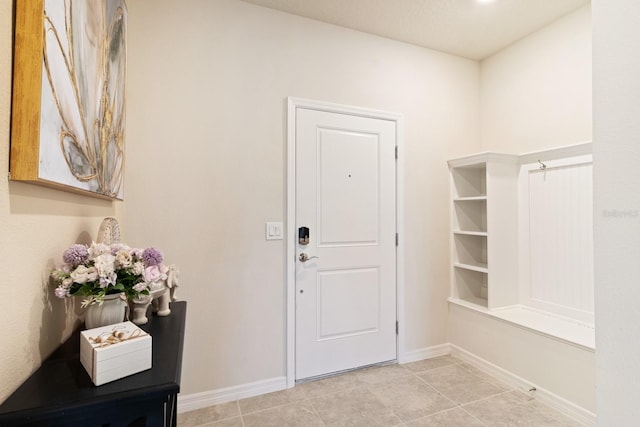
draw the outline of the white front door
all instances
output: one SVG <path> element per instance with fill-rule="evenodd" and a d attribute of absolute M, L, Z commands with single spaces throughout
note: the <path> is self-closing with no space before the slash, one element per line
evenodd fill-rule
<path fill-rule="evenodd" d="M 396 173 L 395 169 L 396 121 L 315 110 L 298 107 L 296 111 L 296 232 L 303 226 L 309 229 L 308 245 L 300 244 L 296 235 L 296 286 L 295 378 L 301 379 L 396 359 Z"/>

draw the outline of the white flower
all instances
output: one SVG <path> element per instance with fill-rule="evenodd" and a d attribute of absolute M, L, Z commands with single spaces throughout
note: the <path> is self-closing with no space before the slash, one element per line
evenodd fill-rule
<path fill-rule="evenodd" d="M 90 282 L 97 280 L 98 276 L 98 273 L 95 267 L 94 268 L 93 266 L 88 268 L 87 277 L 87 281 L 91 281 Z"/>
<path fill-rule="evenodd" d="M 70 277 L 72 278 L 75 283 L 82 284 L 86 283 L 88 280 L 89 272 L 90 274 L 89 268 L 83 265 L 79 265 L 75 270 L 70 273 Z"/>
<path fill-rule="evenodd" d="M 152 266 L 150 266 L 145 268 L 143 273 L 143 277 L 145 281 L 145 282 L 149 283 L 156 282 L 160 280 L 162 280 L 162 274 L 159 267 L 156 265 Z"/>
<path fill-rule="evenodd" d="M 161 274 L 161 280 L 166 280 L 168 279 L 168 275 L 167 274 L 169 271 L 169 267 L 163 264 L 160 264 L 159 266 Z"/>
<path fill-rule="evenodd" d="M 117 280 L 117 274 L 114 272 L 110 272 L 105 275 L 100 277 L 99 284 L 100 288 L 105 288 L 109 286 L 115 285 Z"/>
<path fill-rule="evenodd" d="M 131 266 L 132 264 L 133 259 L 131 254 L 128 250 L 120 249 L 116 254 L 116 262 L 119 266 L 123 268 L 127 268 Z"/>
<path fill-rule="evenodd" d="M 148 289 L 148 284 L 144 282 L 140 282 L 133 286 L 133 288 L 136 292 L 140 292 L 145 290 Z"/>
<path fill-rule="evenodd" d="M 139 276 L 143 274 L 144 270 L 144 265 L 142 262 L 138 261 L 133 264 L 132 273 Z"/>
<path fill-rule="evenodd" d="M 95 258 L 94 263 L 99 277 L 104 278 L 112 277 L 111 276 L 115 271 L 115 265 L 114 265 L 116 257 L 108 253 L 103 253 Z"/>
<path fill-rule="evenodd" d="M 89 248 L 88 249 L 89 257 L 90 259 L 94 259 L 104 254 L 110 254 L 111 252 L 110 246 L 103 243 L 99 243 L 93 242 Z"/>

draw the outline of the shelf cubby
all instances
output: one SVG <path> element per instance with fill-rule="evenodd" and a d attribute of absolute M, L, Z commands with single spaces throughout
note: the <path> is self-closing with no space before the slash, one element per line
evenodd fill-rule
<path fill-rule="evenodd" d="M 458 167 L 452 170 L 452 178 L 454 191 L 453 195 L 454 199 L 459 198 L 486 197 L 486 169 L 484 164 L 474 164 L 472 165 Z"/>
<path fill-rule="evenodd" d="M 453 296 L 467 302 L 469 302 L 485 308 L 488 308 L 488 278 L 486 273 L 479 272 L 462 268 L 454 267 L 454 278 L 456 285 L 455 291 Z"/>
<path fill-rule="evenodd" d="M 488 263 L 487 262 L 487 239 L 486 235 L 479 235 L 455 233 L 453 241 L 454 245 L 454 264 L 458 267 L 472 269 L 487 272 Z"/>
<path fill-rule="evenodd" d="M 486 198 L 482 199 L 474 200 L 466 200 L 462 199 L 454 200 L 454 230 L 464 232 L 478 232 L 487 233 L 487 209 Z"/>

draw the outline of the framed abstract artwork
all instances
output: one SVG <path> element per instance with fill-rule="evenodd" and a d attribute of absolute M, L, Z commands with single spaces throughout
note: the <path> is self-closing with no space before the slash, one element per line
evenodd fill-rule
<path fill-rule="evenodd" d="M 123 199 L 127 12 L 125 0 L 20 0 L 15 3 L 16 13 L 10 163 L 10 180 L 34 183 L 108 199 Z"/>

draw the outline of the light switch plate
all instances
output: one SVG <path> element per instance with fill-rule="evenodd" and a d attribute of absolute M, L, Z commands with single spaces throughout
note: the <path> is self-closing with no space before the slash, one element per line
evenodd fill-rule
<path fill-rule="evenodd" d="M 283 222 L 266 222 L 265 227 L 265 236 L 266 240 L 283 240 Z"/>

